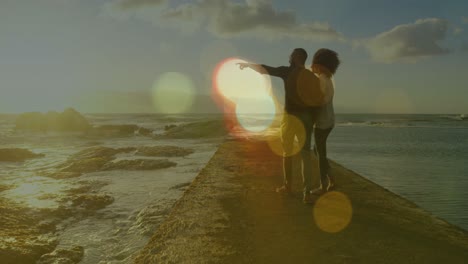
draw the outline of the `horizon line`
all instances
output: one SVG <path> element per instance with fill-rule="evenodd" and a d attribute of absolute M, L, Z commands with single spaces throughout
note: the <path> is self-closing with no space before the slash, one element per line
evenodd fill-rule
<path fill-rule="evenodd" d="M 237 114 L 234 112 L 225 113 L 221 112 L 201 112 L 191 113 L 187 112 L 183 113 L 174 113 L 152 112 L 83 112 L 76 110 L 82 114 L 92 115 L 99 114 L 119 115 L 132 114 L 142 114 L 149 115 L 154 114 L 177 115 L 220 115 L 224 114 L 233 115 Z M 348 114 L 351 115 L 357 115 L 361 114 L 362 115 L 366 114 L 375 115 L 465 115 L 465 113 L 458 113 L 460 112 L 452 113 L 424 113 L 420 112 L 410 113 L 397 113 L 385 112 L 381 113 L 377 112 L 335 112 L 335 114 L 344 115 Z M 51 111 L 37 111 L 15 112 L 0 112 L 0 115 L 19 115 L 27 113 L 36 113 L 61 112 L 59 111 L 49 110 Z M 256 115 L 265 115 L 271 113 L 243 113 L 243 115 L 249 114 Z M 283 113 L 277 113 L 274 115 L 280 115 Z"/>

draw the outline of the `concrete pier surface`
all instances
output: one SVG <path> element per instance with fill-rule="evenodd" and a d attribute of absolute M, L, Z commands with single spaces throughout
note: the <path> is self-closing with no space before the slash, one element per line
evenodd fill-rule
<path fill-rule="evenodd" d="M 136 258 L 134 263 L 400 263 L 468 263 L 468 232 L 430 214 L 409 201 L 385 189 L 350 170 L 332 162 L 331 174 L 336 177 L 337 189 L 317 197 L 313 205 L 302 204 L 300 167 L 299 160 L 295 160 L 297 170 L 293 182 L 295 195 L 291 196 L 278 195 L 275 190 L 282 182 L 282 158 L 272 151 L 268 143 L 262 140 L 231 139 L 224 142 L 173 208 L 170 214 Z M 317 163 L 314 159 L 314 173 L 315 185 L 318 178 Z"/>

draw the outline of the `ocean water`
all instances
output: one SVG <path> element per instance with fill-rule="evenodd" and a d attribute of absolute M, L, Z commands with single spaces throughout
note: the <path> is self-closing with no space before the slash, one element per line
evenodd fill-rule
<path fill-rule="evenodd" d="M 337 116 L 337 125 L 330 135 L 328 143 L 329 158 L 355 171 L 374 182 L 414 202 L 421 207 L 441 218 L 468 231 L 468 164 L 468 119 L 464 119 L 457 115 L 359 115 L 343 114 Z"/>
<path fill-rule="evenodd" d="M 18 133 L 13 132 L 16 115 L 0 115 L 0 143 L 3 148 L 25 148 L 46 156 L 18 163 L 0 162 L 0 185 L 14 185 L 13 189 L 0 191 L 0 198 L 13 200 L 21 207 L 37 210 L 57 210 L 70 205 L 62 203 L 60 199 L 70 194 L 66 191 L 88 184 L 101 193 L 111 196 L 114 201 L 103 209 L 85 216 L 68 215 L 67 219 L 58 224 L 54 239 L 58 241 L 58 248 L 66 248 L 78 245 L 84 248 L 84 256 L 81 263 L 128 263 L 147 242 L 153 232 L 164 219 L 177 199 L 181 197 L 183 189 L 172 187 L 191 182 L 212 156 L 224 138 L 218 137 L 171 139 L 160 139 L 135 135 L 118 138 L 88 138 L 77 135 Z M 432 213 L 468 231 L 468 120 L 456 115 L 376 115 L 338 114 L 337 124 L 330 136 L 328 144 L 329 158 L 357 172 L 376 183 L 412 201 Z M 38 175 L 38 170 L 59 164 L 75 153 L 91 146 L 122 147 L 155 146 L 168 145 L 194 149 L 194 153 L 184 157 L 169 157 L 168 159 L 177 163 L 175 167 L 153 171 L 111 171 L 88 173 L 77 178 L 54 179 Z M 154 134 L 163 133 L 165 125 L 201 124 L 207 120 L 216 120 L 222 123 L 222 117 L 217 115 L 91 114 L 87 118 L 93 125 L 120 124 L 134 124 L 154 130 Z M 265 116 L 245 121 L 257 130 L 265 124 Z M 16 238 L 1 237 L 0 250 Z M 132 159 L 128 154 L 122 154 L 119 159 Z"/>

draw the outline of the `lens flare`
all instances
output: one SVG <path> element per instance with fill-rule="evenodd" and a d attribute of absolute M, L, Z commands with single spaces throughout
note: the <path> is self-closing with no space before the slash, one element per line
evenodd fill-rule
<path fill-rule="evenodd" d="M 251 69 L 247 68 L 240 70 L 238 63 L 247 63 L 247 61 L 236 58 L 229 58 L 218 64 L 217 68 L 214 72 L 214 86 L 218 93 L 227 99 L 236 102 L 243 98 L 256 98 L 264 96 L 265 93 L 270 95 L 271 87 L 271 81 L 269 77 L 261 74 Z"/>
<path fill-rule="evenodd" d="M 280 133 L 278 136 L 268 139 L 268 143 L 272 151 L 277 155 L 287 157 L 295 155 L 301 150 L 304 145 L 306 136 L 306 132 L 303 124 L 301 120 L 295 116 L 290 114 L 284 113 L 281 123 Z"/>
<path fill-rule="evenodd" d="M 268 75 L 264 75 L 248 67 L 240 70 L 239 63 L 247 63 L 247 61 L 237 58 L 228 58 L 219 63 L 214 71 L 213 80 L 213 93 L 215 96 L 215 101 L 224 106 L 229 105 L 234 107 L 223 108 L 226 115 L 231 114 L 230 110 L 234 110 L 236 120 L 235 121 L 240 128 L 241 132 L 256 133 L 265 131 L 271 126 L 275 118 L 277 106 L 271 91 L 271 80 Z"/>
<path fill-rule="evenodd" d="M 182 113 L 188 111 L 193 104 L 195 92 L 194 85 L 191 79 L 183 74 L 176 72 L 168 72 L 161 75 L 155 82 L 152 89 L 152 94 L 154 107 L 159 111 L 165 113 Z"/>
<path fill-rule="evenodd" d="M 319 198 L 316 203 L 313 212 L 315 221 L 318 227 L 322 230 L 329 233 L 337 233 L 343 230 L 348 226 L 351 221 L 352 215 L 352 207 L 351 202 L 348 197 L 344 194 L 340 192 L 333 191 L 326 193 Z"/>
<path fill-rule="evenodd" d="M 244 129 L 251 132 L 261 132 L 269 128 L 274 120 L 276 111 L 276 107 L 274 102 L 271 96 L 265 94 L 260 97 L 250 99 L 250 98 L 238 100 L 236 107 L 236 117 L 239 123 L 242 127 Z"/>

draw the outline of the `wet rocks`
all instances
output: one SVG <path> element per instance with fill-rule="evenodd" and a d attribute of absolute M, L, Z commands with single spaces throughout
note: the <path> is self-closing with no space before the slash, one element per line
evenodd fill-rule
<path fill-rule="evenodd" d="M 162 135 L 155 136 L 156 139 L 161 138 L 206 138 L 221 137 L 227 135 L 227 130 L 225 124 L 223 120 L 209 120 L 207 121 L 195 122 L 173 127 L 167 127 Z"/>
<path fill-rule="evenodd" d="M 160 160 L 146 159 L 140 159 L 120 160 L 116 162 L 112 162 L 117 154 L 132 152 L 137 150 L 137 148 L 117 148 L 117 149 L 105 147 L 94 147 L 92 148 L 88 148 L 73 155 L 66 161 L 56 167 L 57 171 L 53 172 L 43 173 L 47 176 L 54 178 L 68 178 L 77 177 L 84 173 L 113 170 L 152 170 L 172 167 L 178 165 L 174 162 L 172 162 L 165 159 Z M 139 149 L 141 155 L 154 156 L 160 156 L 164 155 L 171 156 L 175 156 L 186 155 L 191 152 L 190 150 L 174 147 L 166 147 L 160 148 L 143 147 Z"/>
<path fill-rule="evenodd" d="M 9 185 L 8 185 L 0 184 L 0 192 L 11 189 L 15 186 Z"/>
<path fill-rule="evenodd" d="M 121 160 L 114 162 L 107 163 L 103 166 L 102 170 L 151 170 L 162 169 L 172 167 L 178 164 L 170 161 L 166 159 L 159 160 L 143 159 L 135 159 L 133 160 Z"/>
<path fill-rule="evenodd" d="M 129 124 L 103 125 L 95 127 L 82 115 L 73 108 L 69 108 L 61 113 L 53 111 L 47 113 L 33 112 L 24 113 L 18 116 L 16 122 L 15 131 L 40 132 L 40 133 L 53 132 L 80 132 L 88 137 L 102 137 L 106 138 L 113 137 L 126 137 L 136 135 L 147 136 L 149 137 L 153 135 L 153 130 L 133 124 Z"/>
<path fill-rule="evenodd" d="M 87 193 L 96 192 L 100 189 L 108 184 L 108 183 L 109 182 L 92 180 L 93 181 L 79 181 L 78 184 L 81 184 L 77 187 L 71 188 L 64 191 L 68 194 L 72 196 L 75 195 Z"/>
<path fill-rule="evenodd" d="M 168 131 L 178 126 L 176 125 L 173 124 L 169 125 L 165 125 L 164 130 L 167 131 Z"/>
<path fill-rule="evenodd" d="M 142 147 L 138 148 L 135 154 L 138 155 L 152 157 L 184 157 L 193 153 L 194 152 L 192 149 L 179 147 L 175 146 L 156 146 L 152 147 Z"/>
<path fill-rule="evenodd" d="M 147 136 L 152 136 L 153 134 L 153 130 L 141 127 L 140 127 L 138 131 L 137 132 L 138 135 Z"/>
<path fill-rule="evenodd" d="M 30 151 L 30 150 L 18 148 L 3 148 L 5 149 L 0 149 L 0 163 L 1 161 L 12 162 L 21 162 L 30 159 L 43 157 L 46 155 L 42 154 L 37 154 Z"/>
<path fill-rule="evenodd" d="M 183 183 L 175 185 L 169 188 L 172 190 L 176 189 L 178 190 L 185 189 L 192 184 L 190 183 L 192 182 L 185 182 L 187 183 Z"/>
<path fill-rule="evenodd" d="M 112 157 L 120 153 L 126 153 L 131 152 L 136 150 L 136 148 L 116 148 L 118 149 L 108 147 L 96 146 L 98 147 L 93 147 L 87 148 L 74 154 L 69 158 L 73 160 L 82 159 L 87 159 L 101 157 Z"/>
<path fill-rule="evenodd" d="M 82 208 L 86 210 L 98 210 L 103 208 L 110 204 L 114 201 L 114 198 L 106 194 L 83 194 L 85 195 L 80 195 L 77 197 L 73 198 L 72 203 L 72 205 L 78 207 Z"/>
<path fill-rule="evenodd" d="M 100 171 L 104 170 L 103 168 L 106 164 L 115 159 L 116 154 L 134 151 L 137 149 L 133 148 L 120 148 L 116 149 L 107 147 L 98 146 L 85 149 L 73 155 L 66 161 L 57 167 L 58 171 L 49 174 L 50 177 L 57 178 L 65 178 L 78 177 L 83 173 L 87 173 Z"/>
<path fill-rule="evenodd" d="M 11 244 L 4 247 L 0 248 L 0 257 L 1 263 L 10 264 L 20 263 L 25 264 L 35 264 L 41 255 L 45 254 L 51 251 L 56 247 L 57 243 L 56 241 L 51 241 L 51 242 L 30 236 L 29 238 L 23 237 L 18 240 L 16 240 Z"/>
<path fill-rule="evenodd" d="M 96 157 L 84 159 L 68 161 L 61 165 L 60 166 L 62 167 L 59 172 L 59 174 L 55 174 L 56 176 L 60 176 L 60 173 L 86 173 L 95 172 L 103 170 L 104 165 L 114 159 L 113 157 L 108 157 L 105 156 L 101 157 Z"/>
<path fill-rule="evenodd" d="M 60 113 L 56 112 L 49 112 L 45 114 L 37 112 L 23 113 L 17 117 L 15 130 L 18 131 L 45 132 L 53 131 L 58 132 L 84 132 L 89 130 L 91 126 L 85 117 L 78 112 L 72 108 L 67 108 L 64 112 Z"/>
<path fill-rule="evenodd" d="M 162 223 L 168 214 L 174 201 L 164 200 L 157 203 L 158 204 L 151 205 L 141 210 L 135 217 L 135 222 L 130 230 L 137 230 L 140 234 L 149 236 L 154 233 L 155 229 Z"/>
<path fill-rule="evenodd" d="M 124 137 L 136 135 L 151 136 L 153 132 L 153 130 L 141 127 L 137 125 L 131 124 L 123 124 L 119 125 L 104 125 L 95 127 L 87 132 L 89 136 L 112 137 Z"/>
<path fill-rule="evenodd" d="M 73 246 L 75 247 L 57 249 L 50 253 L 46 254 L 42 256 L 41 257 L 37 263 L 40 264 L 74 264 L 79 263 L 82 259 L 84 255 L 84 248 L 80 246 Z"/>
<path fill-rule="evenodd" d="M 21 208 L 16 204 L 4 198 L 0 198 L 0 221 L 1 225 L 0 232 L 0 263 L 36 263 L 37 259 L 42 255 L 52 251 L 57 246 L 57 241 L 52 237 L 45 234 L 47 230 L 54 230 L 52 225 L 45 230 L 40 224 L 41 217 L 27 208 Z"/>
<path fill-rule="evenodd" d="M 137 125 L 127 125 L 123 124 L 125 125 L 104 125 L 96 127 L 93 129 L 92 133 L 96 133 L 101 134 L 107 136 L 125 136 L 134 135 L 137 130 L 138 132 L 139 128 Z"/>
<path fill-rule="evenodd" d="M 63 171 L 60 171 L 56 172 L 42 173 L 42 175 L 48 177 L 56 179 L 64 179 L 80 177 L 83 174 L 80 172 L 75 172 Z"/>

